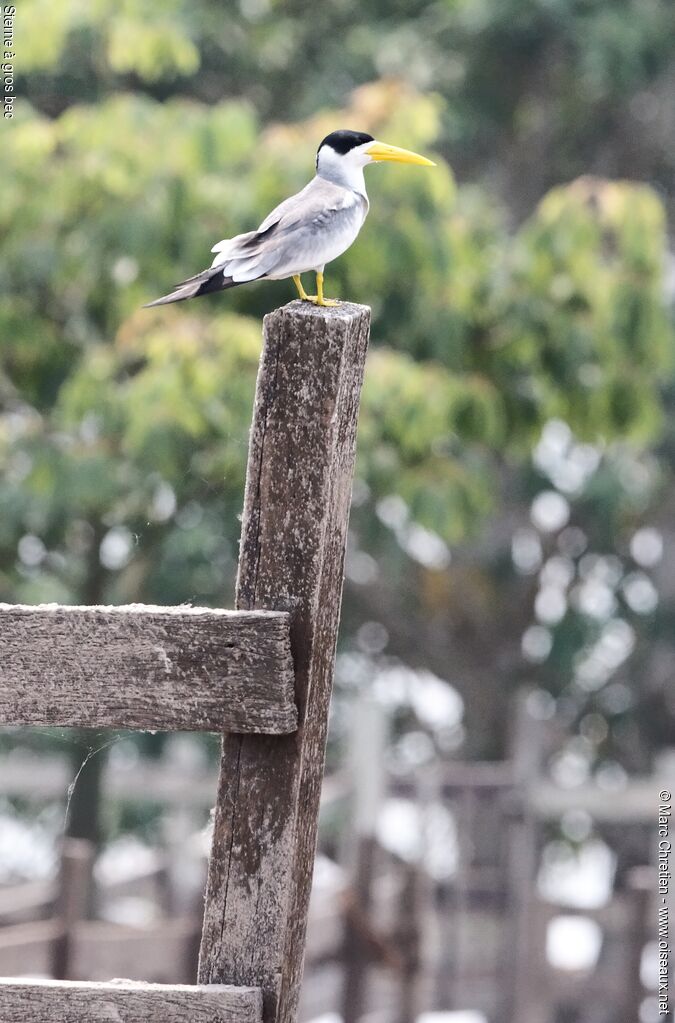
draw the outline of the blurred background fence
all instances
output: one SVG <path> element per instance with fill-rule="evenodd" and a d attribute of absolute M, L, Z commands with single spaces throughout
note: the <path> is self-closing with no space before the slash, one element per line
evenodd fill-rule
<path fill-rule="evenodd" d="M 319 139 L 336 127 L 353 127 L 437 158 L 435 173 L 370 171 L 371 216 L 354 247 L 331 268 L 331 292 L 373 306 L 373 329 L 360 428 L 342 623 L 303 1018 L 436 1021 L 433 1012 L 479 1013 L 490 1022 L 583 1023 L 656 1018 L 653 880 L 658 792 L 672 787 L 675 738 L 675 484 L 672 184 L 675 167 L 675 10 L 669 0 L 419 0 L 404 4 L 246 0 L 226 6 L 173 0 L 160 9 L 139 0 L 117 4 L 24 0 L 15 14 L 15 117 L 3 123 L 3 179 L 0 191 L 0 599 L 8 602 L 232 604 L 248 430 L 263 313 L 292 297 L 284 282 L 252 286 L 181 307 L 141 312 L 139 306 L 206 262 L 212 242 L 256 225 L 272 205 L 308 179 Z M 217 738 L 5 729 L 0 745 L 0 972 L 192 979 L 217 755 Z M 355 725 L 363 715 L 373 724 L 369 742 Z"/>

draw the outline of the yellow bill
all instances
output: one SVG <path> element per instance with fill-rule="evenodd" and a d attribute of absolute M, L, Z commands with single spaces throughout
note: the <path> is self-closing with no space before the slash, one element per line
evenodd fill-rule
<path fill-rule="evenodd" d="M 420 155 L 408 150 L 394 146 L 379 142 L 374 142 L 366 151 L 373 161 L 378 162 L 396 162 L 421 165 L 426 166 L 435 166 L 434 162 Z"/>

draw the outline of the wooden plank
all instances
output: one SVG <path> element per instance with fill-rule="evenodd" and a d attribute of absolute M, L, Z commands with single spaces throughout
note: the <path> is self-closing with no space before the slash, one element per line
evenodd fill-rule
<path fill-rule="evenodd" d="M 0 929 L 5 925 L 31 920 L 38 919 L 48 914 L 57 897 L 57 886 L 54 880 L 38 880 L 0 887 Z"/>
<path fill-rule="evenodd" d="M 638 824 L 649 825 L 653 818 L 653 796 L 662 786 L 660 779 L 637 777 L 615 792 L 594 784 L 587 784 L 572 788 L 565 789 L 547 780 L 535 780 L 527 787 L 526 798 L 534 815 L 541 820 L 557 820 L 567 813 L 579 810 L 588 813 L 597 824 Z"/>
<path fill-rule="evenodd" d="M 301 727 L 295 735 L 281 739 L 225 737 L 209 874 L 199 975 L 201 982 L 260 983 L 264 990 L 265 1019 L 287 1023 L 296 1020 L 309 896 L 313 866 L 328 713 L 332 683 L 360 392 L 369 332 L 369 309 L 347 304 L 328 310 L 295 301 L 266 317 L 249 453 L 236 605 L 247 609 L 261 606 L 293 610 L 292 634 Z"/>
<path fill-rule="evenodd" d="M 0 604 L 0 724 L 76 727 L 288 733 L 297 726 L 288 614 L 275 612 L 236 612 L 184 606 L 168 607 L 137 605 L 114 607 L 30 606 Z"/>
<path fill-rule="evenodd" d="M 161 983 L 180 981 L 190 982 L 195 976 L 190 954 L 201 929 L 197 914 L 163 919 L 141 928 L 95 920 L 79 922 L 70 929 L 70 945 L 71 977 L 104 982 L 112 976 L 123 976 L 132 980 L 146 980 Z M 51 973 L 54 951 L 63 933 L 62 924 L 57 919 L 12 925 L 0 928 L 0 976 L 16 976 L 28 973 L 35 975 Z"/>
<path fill-rule="evenodd" d="M 200 767 L 181 769 L 168 757 L 156 762 L 140 762 L 128 767 L 106 762 L 103 774 L 103 790 L 105 798 L 133 804 L 140 804 L 157 802 L 172 806 L 185 805 L 208 809 L 213 805 L 217 784 L 217 772 Z M 10 755 L 0 757 L 0 795 L 23 798 L 29 801 L 43 801 L 63 798 L 72 779 L 72 771 L 66 757 L 54 756 L 41 757 L 25 751 L 14 750 Z"/>
<path fill-rule="evenodd" d="M 116 976 L 165 983 L 176 981 L 193 982 L 195 975 L 195 955 L 193 954 L 200 931 L 200 919 L 196 914 L 161 919 L 141 928 L 99 921 L 84 921 L 77 926 L 72 938 L 72 954 L 73 976 L 100 981 Z"/>
<path fill-rule="evenodd" d="M 261 1019 L 261 999 L 259 990 L 252 988 L 234 988 L 226 986 L 194 987 L 183 985 L 150 985 L 125 981 L 106 983 L 59 981 L 25 981 L 0 978 L 0 1016 L 4 1023 L 115 1023 L 199 1023 L 258 1023 Z"/>
<path fill-rule="evenodd" d="M 492 790 L 513 787 L 515 783 L 511 761 L 478 762 L 458 762 L 447 765 L 443 772 L 443 793 L 449 796 L 466 788 L 485 790 L 491 796 Z"/>
<path fill-rule="evenodd" d="M 105 798 L 135 804 L 157 802 L 171 806 L 187 805 L 194 808 L 212 808 L 218 780 L 217 772 L 200 766 L 185 768 L 175 763 L 170 754 L 157 761 L 142 762 L 127 766 L 107 761 L 103 772 L 103 792 Z M 19 749 L 6 756 L 0 756 L 0 795 L 18 796 L 30 801 L 37 801 L 62 798 L 73 777 L 67 760 L 60 756 L 38 756 Z M 322 791 L 322 801 L 327 807 L 348 797 L 349 791 L 344 777 L 336 774 L 333 778 L 326 779 Z M 4 898 L 7 889 L 0 887 L 0 920 L 3 912 Z"/>
<path fill-rule="evenodd" d="M 16 976 L 29 970 L 35 974 L 49 974 L 51 968 L 52 950 L 60 932 L 58 923 L 52 920 L 16 924 L 0 928 L 0 976 Z M 2 1002 L 0 998 L 0 1020 L 4 1020 L 2 1009 Z"/>

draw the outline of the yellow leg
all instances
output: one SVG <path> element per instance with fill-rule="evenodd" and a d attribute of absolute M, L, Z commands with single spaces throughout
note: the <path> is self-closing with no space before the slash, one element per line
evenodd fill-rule
<path fill-rule="evenodd" d="M 300 275 L 293 275 L 293 280 L 296 286 L 300 300 L 307 301 L 320 306 L 331 307 L 339 305 L 339 301 L 325 298 L 323 294 L 323 283 L 324 277 L 323 273 L 316 273 L 317 289 L 317 295 L 310 295 L 305 292 Z"/>
<path fill-rule="evenodd" d="M 293 275 L 293 280 L 297 289 L 298 293 L 300 299 L 304 301 L 312 300 L 315 296 L 310 296 L 305 292 L 300 275 Z"/>
<path fill-rule="evenodd" d="M 339 305 L 340 303 L 336 300 L 324 298 L 323 291 L 324 274 L 322 272 L 316 274 L 317 289 L 316 304 L 320 306 L 334 307 Z"/>

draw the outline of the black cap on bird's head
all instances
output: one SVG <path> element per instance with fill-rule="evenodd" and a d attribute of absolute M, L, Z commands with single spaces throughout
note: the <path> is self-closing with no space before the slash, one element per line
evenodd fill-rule
<path fill-rule="evenodd" d="M 331 133 L 322 140 L 317 151 L 317 173 L 331 176 L 341 173 L 337 168 L 347 166 L 362 167 L 369 163 L 382 161 L 433 165 L 431 161 L 407 150 L 379 142 L 370 134 L 353 130 L 341 129 Z"/>
<path fill-rule="evenodd" d="M 345 155 L 351 150 L 366 143 L 375 141 L 373 136 L 364 132 L 343 129 L 334 131 L 325 137 L 320 144 L 317 151 L 317 160 L 320 151 L 325 146 L 330 146 L 334 151 L 340 155 Z"/>

